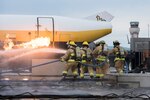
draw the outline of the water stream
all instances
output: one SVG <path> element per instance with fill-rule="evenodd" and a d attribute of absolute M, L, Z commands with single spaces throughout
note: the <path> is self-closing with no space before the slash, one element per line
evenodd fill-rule
<path fill-rule="evenodd" d="M 13 67 L 14 67 L 18 66 L 22 64 L 23 66 L 23 64 L 27 64 L 31 61 L 28 60 L 32 60 L 32 58 L 36 56 L 37 57 L 39 58 L 43 56 L 44 53 L 44 56 L 50 56 L 52 53 L 52 55 L 65 54 L 66 50 L 59 49 L 55 48 L 39 48 L 35 49 L 16 49 L 4 51 L 0 51 L 0 56 L 1 54 L 0 61 L 0 66 L 1 68 L 6 67 L 4 68 L 12 66 Z"/>

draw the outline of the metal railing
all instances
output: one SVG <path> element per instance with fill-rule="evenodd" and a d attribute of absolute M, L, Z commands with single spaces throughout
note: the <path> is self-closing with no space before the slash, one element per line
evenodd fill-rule
<path fill-rule="evenodd" d="M 52 17 L 37 17 L 37 33 L 39 38 L 39 34 L 40 24 L 40 19 L 51 19 L 52 21 L 52 27 L 53 39 L 53 48 L 55 45 L 55 31 L 54 18 Z"/>

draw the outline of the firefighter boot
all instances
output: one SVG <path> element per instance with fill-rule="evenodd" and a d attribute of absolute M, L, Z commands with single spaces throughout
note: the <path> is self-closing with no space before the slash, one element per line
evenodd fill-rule
<path fill-rule="evenodd" d="M 63 71 L 62 73 L 63 77 L 66 77 L 67 75 L 67 71 Z"/>
<path fill-rule="evenodd" d="M 123 70 L 120 69 L 119 71 L 119 75 L 122 75 L 123 74 Z"/>
<path fill-rule="evenodd" d="M 84 79 L 82 78 L 84 78 L 84 74 L 80 74 L 80 78 Z"/>
<path fill-rule="evenodd" d="M 100 78 L 103 79 L 104 78 L 104 74 L 100 74 Z"/>
<path fill-rule="evenodd" d="M 100 78 L 100 74 L 96 74 L 96 78 Z"/>
<path fill-rule="evenodd" d="M 90 73 L 90 77 L 91 79 L 95 76 L 94 75 L 93 73 Z"/>
<path fill-rule="evenodd" d="M 77 78 L 78 74 L 77 71 L 74 71 L 73 73 L 73 77 L 76 78 Z"/>

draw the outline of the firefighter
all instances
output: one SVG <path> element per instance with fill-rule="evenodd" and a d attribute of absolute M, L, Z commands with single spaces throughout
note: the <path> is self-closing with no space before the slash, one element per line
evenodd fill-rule
<path fill-rule="evenodd" d="M 114 63 L 115 61 L 115 67 L 117 71 L 117 73 L 122 74 L 123 72 L 123 70 L 125 62 L 125 58 L 127 54 L 126 50 L 125 49 L 121 47 L 119 41 L 115 40 L 117 41 L 113 41 L 114 48 L 109 52 L 112 53 L 115 55 Z"/>
<path fill-rule="evenodd" d="M 99 46 L 98 44 L 97 46 L 93 52 L 93 55 L 95 55 L 98 66 L 96 68 L 96 78 L 102 78 L 106 75 L 104 74 L 107 74 L 109 66 L 109 62 L 107 57 L 108 53 L 108 49 L 106 45 L 105 40 L 104 42 L 103 40 L 99 42 Z"/>
<path fill-rule="evenodd" d="M 66 65 L 67 63 L 65 70 L 62 72 L 63 76 L 66 76 L 68 72 L 68 71 L 70 68 L 72 72 L 75 79 L 78 75 L 77 70 L 77 65 L 78 63 L 76 61 L 76 53 L 75 55 L 76 51 L 75 50 L 77 45 L 76 45 L 74 41 L 70 41 L 66 44 L 68 45 L 68 49 L 65 55 L 61 57 L 61 61 L 63 62 L 66 61 L 67 62 Z"/>
<path fill-rule="evenodd" d="M 94 77 L 93 68 L 90 66 L 87 65 L 89 64 L 90 65 L 91 64 L 92 60 L 92 51 L 89 47 L 89 45 L 87 41 L 85 41 L 82 43 L 81 54 L 81 62 L 82 64 L 80 70 L 81 71 L 80 74 L 80 78 L 84 78 L 85 69 L 87 68 L 90 76 L 92 79 Z"/>

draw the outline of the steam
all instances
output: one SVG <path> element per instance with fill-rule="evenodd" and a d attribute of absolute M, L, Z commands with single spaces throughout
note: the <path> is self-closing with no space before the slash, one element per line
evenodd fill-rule
<path fill-rule="evenodd" d="M 54 56 L 59 54 L 63 54 L 67 51 L 65 50 L 54 48 L 41 48 L 31 49 L 23 48 L 21 49 L 17 49 L 4 51 L 0 51 L 1 56 L 0 61 L 0 66 L 1 68 L 6 67 L 13 67 L 17 68 L 17 66 L 20 67 L 24 66 L 28 66 L 29 62 L 33 59 L 31 58 L 37 57 L 39 58 L 43 56 L 49 56 L 53 55 Z M 48 55 L 42 55 L 44 54 L 50 54 Z"/>

